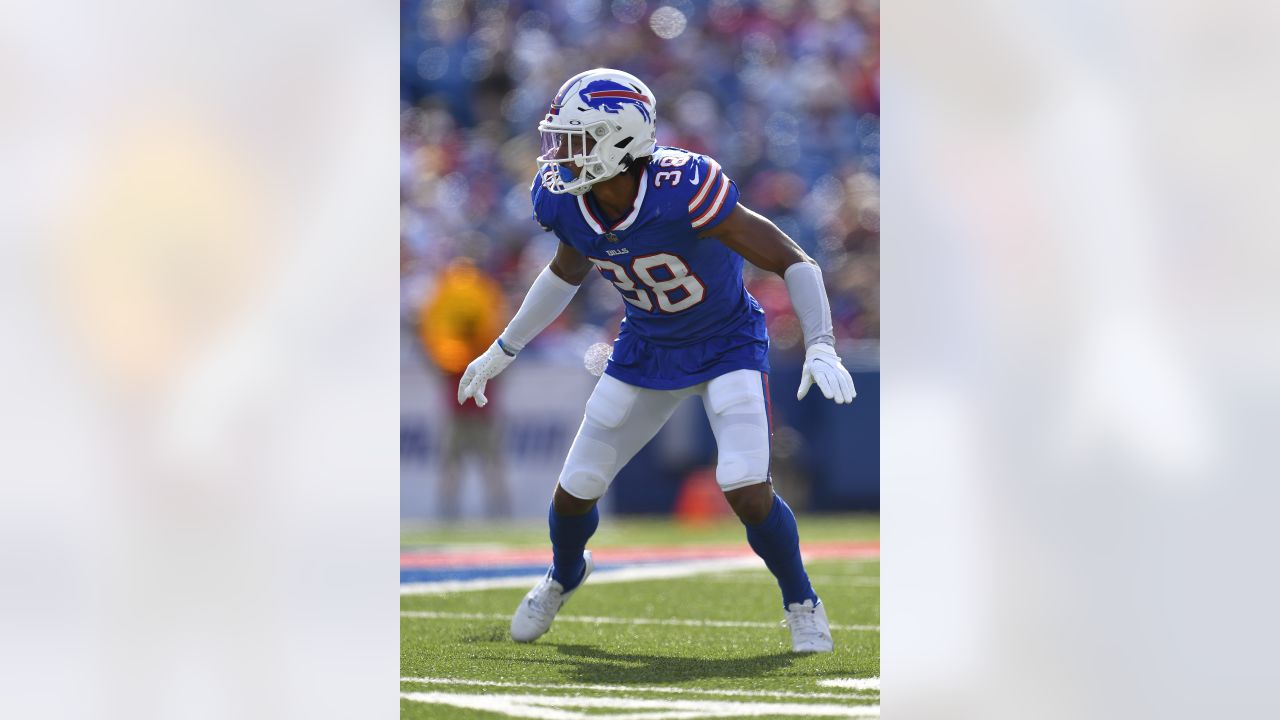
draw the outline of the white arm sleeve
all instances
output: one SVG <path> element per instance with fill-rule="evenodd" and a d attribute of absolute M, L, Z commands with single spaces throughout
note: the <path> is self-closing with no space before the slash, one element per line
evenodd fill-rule
<path fill-rule="evenodd" d="M 549 266 L 542 270 L 530 288 L 516 314 L 499 337 L 500 345 L 511 355 L 516 354 L 530 341 L 560 315 L 580 288 L 554 275 Z"/>
<path fill-rule="evenodd" d="M 821 344 L 835 345 L 831 310 L 823 282 L 821 272 L 817 265 L 807 262 L 798 262 L 785 269 L 784 278 L 793 307 L 802 327 L 806 347 Z"/>

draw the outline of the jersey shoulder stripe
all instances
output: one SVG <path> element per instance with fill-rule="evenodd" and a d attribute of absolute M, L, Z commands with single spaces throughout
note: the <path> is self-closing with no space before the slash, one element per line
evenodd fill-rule
<path fill-rule="evenodd" d="M 702 213 L 692 220 L 692 227 L 699 228 L 705 225 L 719 213 L 723 206 L 727 196 L 730 186 L 730 181 L 722 175 L 720 178 L 717 191 L 714 199 L 708 207 Z"/>
<path fill-rule="evenodd" d="M 709 169 L 701 185 L 701 189 L 688 204 L 688 210 L 691 214 L 701 205 L 707 196 L 709 191 L 717 181 L 721 179 L 720 166 L 714 159 L 706 158 L 706 163 Z M 695 170 L 700 169 L 695 166 Z"/>

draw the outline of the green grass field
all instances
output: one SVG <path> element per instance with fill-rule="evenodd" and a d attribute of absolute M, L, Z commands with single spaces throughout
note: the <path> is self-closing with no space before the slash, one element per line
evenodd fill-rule
<path fill-rule="evenodd" d="M 517 645 L 508 638 L 509 616 L 529 587 L 401 596 L 401 709 L 404 718 L 541 718 L 862 717 L 879 715 L 879 557 L 807 561 L 808 571 L 832 621 L 836 652 L 822 655 L 792 655 L 776 583 L 764 568 L 725 567 L 686 577 L 586 584 L 563 609 L 549 633 L 533 644 Z M 746 543 L 740 525 L 733 519 L 694 531 L 664 520 L 620 520 L 606 517 L 590 548 Z M 546 547 L 544 526 L 482 526 L 472 525 L 403 533 L 403 547 Z M 871 516 L 800 516 L 802 542 L 879 540 L 878 518 Z"/>

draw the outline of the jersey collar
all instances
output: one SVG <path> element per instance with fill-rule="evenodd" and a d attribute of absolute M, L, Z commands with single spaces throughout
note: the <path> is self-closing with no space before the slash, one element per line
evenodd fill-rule
<path fill-rule="evenodd" d="M 630 213 L 612 227 L 606 229 L 605 224 L 586 201 L 586 194 L 577 196 L 577 202 L 581 213 L 588 226 L 597 234 L 602 235 L 628 229 L 638 217 L 645 197 L 648 183 L 648 167 L 646 166 L 643 171 L 638 190 Z"/>

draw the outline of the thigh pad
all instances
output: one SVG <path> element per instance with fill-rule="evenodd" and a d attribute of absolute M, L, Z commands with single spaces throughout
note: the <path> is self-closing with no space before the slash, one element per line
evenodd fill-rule
<path fill-rule="evenodd" d="M 585 417 L 589 422 L 608 429 L 614 429 L 622 425 L 631 412 L 639 395 L 640 389 L 622 382 L 606 374 L 600 380 L 586 404 Z"/>
<path fill-rule="evenodd" d="M 709 382 L 706 390 L 708 410 L 717 415 L 760 413 L 765 413 L 765 405 L 761 375 L 758 371 L 748 370 L 738 370 L 715 378 Z"/>

